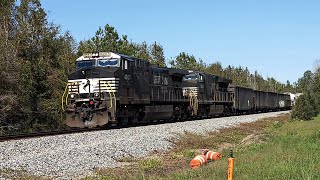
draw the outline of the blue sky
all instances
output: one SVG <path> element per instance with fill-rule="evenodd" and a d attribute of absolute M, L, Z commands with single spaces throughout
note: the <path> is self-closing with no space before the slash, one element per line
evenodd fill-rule
<path fill-rule="evenodd" d="M 219 60 L 224 67 L 228 65 L 240 66 L 247 66 L 252 72 L 256 70 L 264 76 L 274 77 L 282 82 L 286 82 L 286 80 L 295 81 L 308 69 L 312 69 L 316 59 L 320 59 L 320 1 L 302 0 L 231 0 L 227 1 L 205 0 L 163 0 L 159 1 L 143 0 L 119 0 L 107 1 L 92 0 L 88 1 L 82 0 L 42 0 L 42 5 L 48 13 L 49 20 L 62 26 L 62 30 L 69 30 L 77 41 L 88 39 L 94 35 L 99 26 L 111 25 L 115 27 L 120 34 L 125 34 L 135 42 L 145 41 L 149 43 L 156 41 L 163 45 L 166 58 L 174 57 L 183 51 L 201 58 L 208 64 Z"/>

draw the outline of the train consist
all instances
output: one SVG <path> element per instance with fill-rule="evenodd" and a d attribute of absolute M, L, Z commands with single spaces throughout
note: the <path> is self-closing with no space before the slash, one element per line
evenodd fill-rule
<path fill-rule="evenodd" d="M 148 61 L 120 54 L 109 52 L 101 52 L 99 53 L 91 53 L 85 54 L 76 60 L 76 70 L 68 76 L 68 84 L 62 99 L 62 107 L 66 114 L 66 124 L 71 127 L 92 127 L 119 124 L 123 125 L 158 120 L 170 120 L 187 119 L 228 115 L 243 114 L 283 110 L 291 108 L 291 104 L 290 95 L 272 92 L 257 91 L 249 88 L 240 87 L 231 85 L 232 81 L 222 77 L 201 72 L 190 71 L 179 69 L 158 67 L 149 63 Z"/>

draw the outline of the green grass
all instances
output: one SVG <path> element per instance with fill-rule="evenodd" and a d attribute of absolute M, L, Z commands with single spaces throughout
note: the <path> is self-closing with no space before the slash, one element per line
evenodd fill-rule
<path fill-rule="evenodd" d="M 162 162 L 160 160 L 154 159 L 147 159 L 139 161 L 138 165 L 140 170 L 145 171 L 149 171 L 156 170 L 162 168 Z"/>
<path fill-rule="evenodd" d="M 247 147 L 236 150 L 235 155 L 235 179 L 240 180 L 246 180 L 251 179 L 255 180 L 259 179 L 268 179 L 272 180 L 276 179 L 303 180 L 307 180 L 320 179 L 320 116 L 314 119 L 316 120 L 308 121 L 294 121 L 282 124 L 280 126 L 277 124 L 266 129 L 271 136 L 267 143 L 251 145 Z M 225 157 L 219 161 L 211 163 L 204 167 L 198 170 L 188 170 L 178 173 L 171 174 L 163 179 L 225 179 L 226 177 L 227 158 Z"/>
<path fill-rule="evenodd" d="M 4 169 L 0 169 L 0 180 L 1 178 L 6 179 L 15 179 L 32 180 L 38 180 L 47 179 L 51 179 L 53 178 L 48 178 L 37 176 L 31 175 L 25 171 L 24 170 L 20 170 Z"/>

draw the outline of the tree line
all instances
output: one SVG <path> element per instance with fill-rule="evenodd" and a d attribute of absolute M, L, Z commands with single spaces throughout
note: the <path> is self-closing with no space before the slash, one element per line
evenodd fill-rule
<path fill-rule="evenodd" d="M 21 0 L 18 6 L 15 0 L 1 0 L 0 3 L 0 97 L 0 121 L 1 133 L 10 132 L 25 132 L 44 129 L 55 129 L 61 124 L 60 97 L 66 83 L 67 74 L 71 72 L 73 68 L 73 61 L 76 57 L 76 44 L 69 32 L 61 33 L 59 26 L 52 24 L 47 21 L 47 15 L 39 0 Z"/>
<path fill-rule="evenodd" d="M 320 65 L 319 63 L 317 64 L 313 73 L 311 70 L 307 70 L 304 74 L 303 77 L 299 78 L 297 82 L 297 88 L 296 86 L 297 91 L 303 93 L 297 100 L 296 104 L 293 109 L 292 114 L 292 118 L 297 118 L 303 120 L 310 120 L 319 115 L 320 111 Z"/>
<path fill-rule="evenodd" d="M 157 64 L 161 67 L 168 67 L 196 70 L 218 75 L 231 79 L 237 85 L 249 87 L 260 90 L 281 92 L 286 91 L 296 91 L 296 85 L 288 82 L 284 84 L 273 78 L 264 79 L 263 76 L 256 71 L 252 73 L 245 67 L 240 67 L 228 66 L 223 68 L 220 62 L 206 64 L 203 60 L 185 52 L 181 52 L 176 57 L 166 60 L 163 46 L 157 42 L 150 43 L 144 42 L 139 43 L 131 41 L 127 35 L 120 35 L 115 28 L 107 24 L 103 27 L 98 28 L 94 36 L 87 40 L 76 42 L 69 32 L 62 32 L 59 26 L 48 21 L 48 17 L 39 0 L 22 0 L 18 2 L 15 0 L 0 0 L 0 103 L 0 134 L 11 132 L 25 132 L 55 129 L 63 127 L 62 123 L 64 118 L 61 109 L 61 97 L 67 82 L 67 76 L 74 68 L 76 58 L 86 52 L 111 51 L 148 60 L 153 64 Z"/>
<path fill-rule="evenodd" d="M 166 61 L 163 48 L 159 43 L 155 42 L 149 45 L 145 42 L 139 43 L 129 41 L 127 35 L 120 36 L 115 28 L 107 24 L 104 28 L 99 28 L 93 37 L 88 40 L 80 41 L 77 54 L 78 53 L 79 56 L 86 52 L 92 52 L 107 51 L 116 52 L 143 59 L 148 60 L 153 64 L 157 64 L 161 67 L 169 66 L 170 67 L 191 70 L 195 70 L 226 77 L 233 80 L 233 83 L 240 86 L 249 87 L 257 90 L 281 92 L 295 92 L 296 84 L 291 84 L 288 80 L 286 83 L 282 83 L 271 77 L 264 79 L 263 76 L 256 71 L 252 74 L 247 67 L 241 67 L 227 66 L 225 69 L 220 62 L 218 62 L 207 64 L 200 58 L 196 58 L 194 55 L 183 52 L 179 53 L 177 56 Z"/>

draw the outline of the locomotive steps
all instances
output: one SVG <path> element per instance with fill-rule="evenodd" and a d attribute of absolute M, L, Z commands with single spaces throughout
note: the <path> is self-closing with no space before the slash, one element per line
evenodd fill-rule
<path fill-rule="evenodd" d="M 0 170 L 9 170 L 9 172 L 22 170 L 30 175 L 60 178 L 82 177 L 89 175 L 94 175 L 98 169 L 102 170 L 106 168 L 120 167 L 129 163 L 127 162 L 119 162 L 119 160 L 125 161 L 127 159 L 137 159 L 145 157 L 151 153 L 155 152 L 166 152 L 173 147 L 173 141 L 177 146 L 180 145 L 171 139 L 180 134 L 186 132 L 201 134 L 205 134 L 228 127 L 231 127 L 241 123 L 246 123 L 253 122 L 266 117 L 276 117 L 284 112 L 271 112 L 273 113 L 258 114 L 219 118 L 194 121 L 179 122 L 175 123 L 136 127 L 121 129 L 115 129 L 103 131 L 87 132 L 77 134 L 73 134 L 45 137 L 33 139 L 22 140 L 3 142 L 0 143 L 0 150 L 3 154 L 0 157 Z M 158 164 L 157 161 L 151 161 L 146 163 L 142 163 L 146 169 L 153 164 Z M 213 141 L 210 142 L 209 148 L 216 147 Z M 197 149 L 200 145 L 194 144 L 191 149 Z"/>

